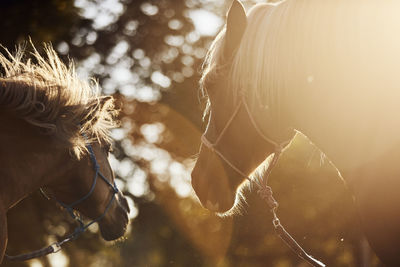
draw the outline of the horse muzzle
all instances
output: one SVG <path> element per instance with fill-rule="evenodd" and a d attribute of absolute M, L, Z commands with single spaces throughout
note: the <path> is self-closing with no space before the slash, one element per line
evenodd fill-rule
<path fill-rule="evenodd" d="M 198 198 L 203 206 L 208 209 L 214 212 L 225 212 L 229 210 L 233 207 L 235 199 L 236 193 L 230 187 L 227 181 L 228 177 L 223 177 L 211 175 L 207 175 L 207 173 L 201 173 L 198 168 L 195 167 L 192 172 L 192 186 Z"/>
<path fill-rule="evenodd" d="M 110 211 L 103 219 L 99 221 L 99 226 L 101 235 L 105 241 L 111 241 L 119 238 L 123 236 L 126 232 L 129 221 L 129 216 L 130 209 L 127 201 L 125 197 L 119 192 L 118 193 L 113 203 Z"/>

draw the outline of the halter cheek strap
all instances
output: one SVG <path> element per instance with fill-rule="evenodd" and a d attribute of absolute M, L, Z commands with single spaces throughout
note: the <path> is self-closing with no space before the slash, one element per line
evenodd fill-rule
<path fill-rule="evenodd" d="M 240 102 L 235 109 L 232 115 L 220 133 L 218 137 L 214 143 L 211 143 L 204 134 L 201 136 L 201 140 L 204 145 L 214 153 L 215 153 L 226 162 L 229 166 L 243 177 L 247 177 L 247 175 L 245 174 L 238 168 L 219 151 L 216 147 L 228 128 L 231 123 L 238 113 L 240 109 L 242 102 Z"/>
<path fill-rule="evenodd" d="M 256 122 L 251 113 L 246 101 L 243 97 L 236 107 L 234 111 L 222 130 L 219 134 L 215 142 L 210 142 L 204 133 L 201 137 L 202 144 L 212 151 L 212 152 L 216 154 L 228 165 L 239 174 L 250 181 L 253 181 L 249 177 L 230 161 L 217 147 L 217 146 L 231 124 L 234 119 L 237 115 L 242 105 L 244 106 L 251 123 L 255 129 L 259 136 L 261 136 L 266 142 L 271 143 L 275 146 L 275 155 L 280 154 L 283 149 L 290 141 L 290 140 L 280 143 L 276 142 L 263 133 L 261 129 L 258 126 Z"/>
<path fill-rule="evenodd" d="M 105 216 L 109 209 L 112 203 L 115 198 L 115 196 L 119 191 L 115 183 L 111 183 L 101 172 L 94 152 L 92 146 L 88 143 L 87 147 L 89 154 L 89 156 L 92 162 L 95 173 L 94 179 L 91 187 L 88 193 L 81 198 L 70 204 L 67 204 L 56 199 L 57 204 L 58 203 L 67 210 L 71 217 L 79 223 L 79 227 L 74 232 L 81 232 L 85 231 L 88 227 L 94 223 L 99 221 Z M 98 176 L 111 188 L 112 192 L 112 196 L 107 205 L 103 213 L 99 216 L 85 225 L 81 219 L 74 213 L 74 207 L 83 202 L 91 196 L 94 191 L 97 182 Z"/>

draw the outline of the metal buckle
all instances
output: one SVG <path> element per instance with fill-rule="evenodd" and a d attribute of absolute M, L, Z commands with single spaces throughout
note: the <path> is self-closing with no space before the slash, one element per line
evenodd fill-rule
<path fill-rule="evenodd" d="M 277 228 L 280 226 L 280 220 L 278 218 L 274 218 L 272 222 L 274 227 Z"/>
<path fill-rule="evenodd" d="M 53 251 L 53 253 L 56 253 L 60 251 L 61 249 L 61 245 L 57 242 L 55 242 L 51 244 L 50 247 L 52 247 Z"/>
<path fill-rule="evenodd" d="M 276 211 L 277 207 L 276 207 L 271 210 L 271 211 L 273 215 L 273 219 L 272 221 L 274 228 L 278 228 L 280 225 L 280 221 L 276 214 Z"/>

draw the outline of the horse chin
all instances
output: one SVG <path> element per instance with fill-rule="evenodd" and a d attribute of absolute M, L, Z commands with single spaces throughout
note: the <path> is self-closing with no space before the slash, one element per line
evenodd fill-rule
<path fill-rule="evenodd" d="M 209 210 L 215 212 L 220 213 L 224 213 L 230 210 L 234 205 L 235 196 L 230 197 L 226 197 L 226 194 L 224 198 L 224 196 L 219 196 L 220 199 L 213 201 L 209 199 L 213 199 L 214 198 L 210 198 L 205 201 L 205 204 L 203 201 L 202 204 L 203 206 Z"/>
<path fill-rule="evenodd" d="M 100 223 L 99 225 L 102 238 L 106 241 L 112 241 L 118 239 L 124 235 L 126 231 L 126 226 L 117 228 L 115 227 L 110 227 Z"/>
<path fill-rule="evenodd" d="M 196 179 L 192 179 L 192 186 L 202 206 L 206 208 L 211 211 L 219 213 L 223 213 L 230 210 L 233 206 L 235 201 L 235 192 L 225 186 L 222 187 L 218 186 L 213 186 L 212 183 L 203 183 L 205 182 L 195 183 Z M 200 181 L 204 181 L 207 179 L 200 179 Z"/>
<path fill-rule="evenodd" d="M 107 214 L 103 219 L 99 221 L 99 226 L 101 235 L 104 240 L 109 241 L 115 240 L 121 237 L 125 234 L 129 222 L 129 218 L 128 216 L 129 212 L 129 208 L 125 198 L 121 197 L 118 201 L 115 201 L 115 205 L 114 212 L 110 212 L 110 214 Z"/>

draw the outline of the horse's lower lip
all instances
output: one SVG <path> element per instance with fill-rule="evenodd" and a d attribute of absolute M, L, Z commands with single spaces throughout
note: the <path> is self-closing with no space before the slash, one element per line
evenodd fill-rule
<path fill-rule="evenodd" d="M 105 241 L 111 241 L 117 239 L 121 237 L 125 234 L 129 220 L 128 212 L 127 211 L 125 207 L 119 203 L 118 203 L 115 211 L 115 215 L 107 218 L 107 217 L 103 218 L 103 220 L 99 221 L 99 224 L 101 235 Z"/>
<path fill-rule="evenodd" d="M 126 228 L 126 227 L 122 229 L 117 231 L 103 230 L 102 227 L 100 227 L 101 235 L 102 236 L 104 240 L 109 241 L 115 240 L 121 237 L 125 234 Z"/>
<path fill-rule="evenodd" d="M 221 197 L 219 194 L 219 198 L 216 198 L 210 191 L 206 199 L 199 199 L 202 205 L 202 206 L 211 211 L 221 213 L 225 212 L 231 209 L 234 204 L 234 201 L 230 201 L 232 200 L 224 194 L 225 197 Z"/>
<path fill-rule="evenodd" d="M 101 224 L 101 221 L 99 224 L 101 235 L 102 236 L 104 240 L 109 241 L 115 240 L 121 237 L 125 234 L 127 228 L 128 222 L 129 221 L 123 222 L 123 225 L 118 226 L 120 227 L 115 227 Z"/>

